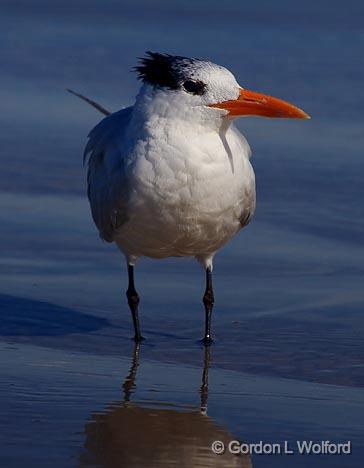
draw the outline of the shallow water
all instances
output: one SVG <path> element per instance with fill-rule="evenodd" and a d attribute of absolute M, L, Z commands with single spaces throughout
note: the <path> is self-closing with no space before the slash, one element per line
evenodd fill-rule
<path fill-rule="evenodd" d="M 147 462 L 153 466 L 224 466 L 224 457 L 211 458 L 210 437 L 247 441 L 352 440 L 353 454 L 344 456 L 258 455 L 226 461 L 232 466 L 277 467 L 305 466 L 360 467 L 363 453 L 363 287 L 363 137 L 360 95 L 363 73 L 363 6 L 361 2 L 331 3 L 316 1 L 300 5 L 283 0 L 241 5 L 237 2 L 152 2 L 77 2 L 2 2 L 0 25 L 6 42 L 0 53 L 2 68 L 0 83 L 1 116 L 0 231 L 1 385 L 1 466 L 122 466 L 141 466 Z M 204 351 L 198 341 L 204 328 L 201 302 L 204 274 L 192 260 L 140 261 L 135 272 L 141 299 L 142 330 L 147 339 L 141 348 L 136 379 L 127 405 L 122 387 L 133 361 L 130 318 L 125 299 L 126 273 L 121 256 L 116 249 L 100 241 L 91 222 L 85 194 L 81 155 L 87 132 L 101 116 L 63 91 L 67 86 L 92 97 L 113 111 L 131 103 L 139 85 L 129 71 L 146 49 L 210 58 L 232 69 L 242 85 L 292 101 L 312 115 L 312 121 L 301 122 L 243 119 L 237 123 L 251 143 L 257 179 L 258 207 L 254 221 L 216 257 L 214 329 L 216 340 L 209 359 L 208 416 L 200 413 Z M 170 439 L 170 426 L 181 428 Z M 123 428 L 135 422 L 128 437 Z M 117 448 L 107 434 L 115 433 Z M 140 440 L 135 442 L 134 431 L 140 431 Z M 123 451 L 123 443 L 133 448 Z"/>

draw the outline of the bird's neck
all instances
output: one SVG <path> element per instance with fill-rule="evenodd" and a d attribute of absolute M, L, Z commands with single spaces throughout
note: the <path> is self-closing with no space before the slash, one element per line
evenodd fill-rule
<path fill-rule="evenodd" d="M 219 133 L 227 130 L 231 122 L 223 117 L 219 112 L 206 106 L 196 106 L 191 96 L 181 95 L 179 91 L 174 92 L 169 90 L 156 89 L 148 85 L 144 85 L 136 98 L 136 102 L 133 108 L 133 115 L 132 119 L 134 124 L 147 129 L 163 128 L 167 128 L 171 126 L 178 126 L 182 131 L 186 130 L 191 131 L 191 129 L 199 133 L 215 131 Z"/>

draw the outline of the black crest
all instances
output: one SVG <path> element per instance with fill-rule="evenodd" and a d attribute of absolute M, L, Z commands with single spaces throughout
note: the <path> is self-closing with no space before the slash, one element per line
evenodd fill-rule
<path fill-rule="evenodd" d="M 198 60 L 180 56 L 174 56 L 167 54 L 163 54 L 152 52 L 147 52 L 147 56 L 140 59 L 140 64 L 134 68 L 138 74 L 138 78 L 145 82 L 162 87 L 166 87 L 170 89 L 175 89 L 179 88 L 185 79 L 193 78 L 193 73 L 191 77 L 191 70 L 193 66 Z"/>

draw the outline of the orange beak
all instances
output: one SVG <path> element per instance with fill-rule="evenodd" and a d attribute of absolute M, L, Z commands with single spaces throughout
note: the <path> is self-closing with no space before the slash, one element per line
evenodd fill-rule
<path fill-rule="evenodd" d="M 239 97 L 235 100 L 230 100 L 208 106 L 226 110 L 228 111 L 228 116 L 234 117 L 250 115 L 277 118 L 295 118 L 310 119 L 310 116 L 302 110 L 291 104 L 282 100 L 269 96 L 255 92 L 240 88 L 240 92 Z"/>

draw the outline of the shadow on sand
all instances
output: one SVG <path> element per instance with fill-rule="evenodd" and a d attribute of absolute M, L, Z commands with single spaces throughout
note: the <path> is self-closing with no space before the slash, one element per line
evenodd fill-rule
<path fill-rule="evenodd" d="M 72 333 L 83 333 L 98 330 L 109 325 L 108 320 L 60 306 L 46 302 L 0 294 L 0 301 L 1 318 L 0 325 L 0 335 L 5 336 L 60 336 Z"/>

